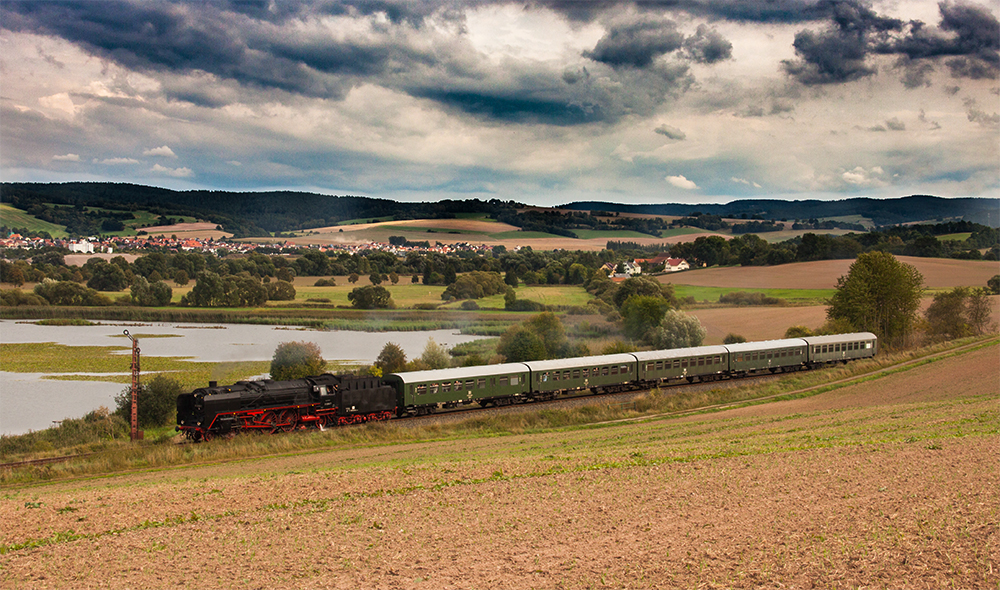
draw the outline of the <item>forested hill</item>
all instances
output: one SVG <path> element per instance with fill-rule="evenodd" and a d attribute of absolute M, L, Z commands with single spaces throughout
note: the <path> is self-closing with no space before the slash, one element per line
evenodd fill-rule
<path fill-rule="evenodd" d="M 276 192 L 180 191 L 130 184 L 107 183 L 1 183 L 0 188 L 0 201 L 24 210 L 46 203 L 116 209 L 145 209 L 163 215 L 189 215 L 210 221 L 239 236 L 260 236 L 269 233 L 334 225 L 340 221 L 391 216 L 396 219 L 436 217 L 466 212 L 489 213 L 506 205 L 497 201 L 444 201 L 433 203 L 411 203 L 357 196 L 330 196 L 311 193 L 286 191 Z"/>
<path fill-rule="evenodd" d="M 597 210 L 628 213 L 687 216 L 694 212 L 733 218 L 758 216 L 764 219 L 805 219 L 853 216 L 859 216 L 871 219 L 875 225 L 885 225 L 950 218 L 958 218 L 995 227 L 1000 226 L 1000 198 L 948 198 L 920 195 L 891 199 L 853 198 L 835 201 L 808 200 L 794 201 L 763 199 L 738 200 L 725 204 L 677 204 L 631 205 L 601 202 L 576 202 L 561 206 L 560 209 L 581 210 Z"/>

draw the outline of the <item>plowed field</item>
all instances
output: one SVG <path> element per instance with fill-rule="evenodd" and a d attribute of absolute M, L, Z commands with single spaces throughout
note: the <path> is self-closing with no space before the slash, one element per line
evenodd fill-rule
<path fill-rule="evenodd" d="M 549 432 L 339 449 L 5 490 L 0 500 L 0 585 L 4 588 L 488 588 L 996 588 L 1000 580 L 997 521 L 1000 517 L 1000 419 L 997 402 L 1000 356 L 994 345 L 810 397 L 706 415 Z"/>
<path fill-rule="evenodd" d="M 765 267 L 729 267 L 702 269 L 667 275 L 660 277 L 661 281 L 689 285 L 757 289 L 771 288 L 778 289 L 822 289 L 835 288 L 838 278 L 847 274 L 854 260 L 825 260 Z M 1000 272 L 1000 265 L 993 261 L 976 261 L 898 256 L 898 260 L 915 267 L 923 274 L 925 286 L 933 289 L 952 288 L 958 286 L 985 287 L 988 279 Z"/>

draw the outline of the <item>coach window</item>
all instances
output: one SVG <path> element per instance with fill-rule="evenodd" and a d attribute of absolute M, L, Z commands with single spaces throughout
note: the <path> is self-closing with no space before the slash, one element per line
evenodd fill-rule
<path fill-rule="evenodd" d="M 441 389 L 442 393 L 451 391 L 451 383 L 449 382 L 444 382 L 441 387 Z"/>
<path fill-rule="evenodd" d="M 555 381 L 559 381 L 560 379 L 560 372 L 558 371 L 554 371 L 552 374 L 552 380 Z"/>
<path fill-rule="evenodd" d="M 618 366 L 612 366 L 610 370 L 611 374 L 614 375 L 618 374 Z"/>
<path fill-rule="evenodd" d="M 601 368 L 601 373 L 603 376 L 607 376 L 609 373 L 609 368 L 605 366 Z"/>
<path fill-rule="evenodd" d="M 519 383 L 519 377 L 515 375 L 510 377 L 510 385 L 518 385 Z"/>
<path fill-rule="evenodd" d="M 581 373 L 579 369 L 574 369 L 573 372 L 572 377 L 575 379 L 579 379 L 580 377 L 580 373 Z"/>
<path fill-rule="evenodd" d="M 562 375 L 563 380 L 569 380 L 570 378 L 570 374 L 571 374 L 569 370 L 567 370 L 563 372 L 563 377 Z"/>
<path fill-rule="evenodd" d="M 698 358 L 698 366 L 704 366 L 705 364 L 705 360 L 702 356 L 701 358 Z"/>
<path fill-rule="evenodd" d="M 422 395 L 426 394 L 427 389 L 426 385 L 420 385 L 416 386 L 416 394 L 418 395 Z"/>
<path fill-rule="evenodd" d="M 430 394 L 434 394 L 438 393 L 439 386 L 440 385 L 435 383 L 428 386 L 428 390 Z"/>
<path fill-rule="evenodd" d="M 548 380 L 548 373 L 546 372 L 541 375 L 541 381 L 543 382 L 547 382 Z"/>
<path fill-rule="evenodd" d="M 582 377 L 585 378 L 589 378 L 590 371 L 589 368 L 584 368 L 582 371 Z"/>
<path fill-rule="evenodd" d="M 475 388 L 475 380 L 467 380 L 465 383 L 465 389 L 470 390 Z"/>
<path fill-rule="evenodd" d="M 486 379 L 478 379 L 477 382 L 477 388 L 480 389 L 486 388 Z"/>
<path fill-rule="evenodd" d="M 499 386 L 505 386 L 509 385 L 509 381 L 510 381 L 508 376 L 504 376 L 499 378 Z"/>

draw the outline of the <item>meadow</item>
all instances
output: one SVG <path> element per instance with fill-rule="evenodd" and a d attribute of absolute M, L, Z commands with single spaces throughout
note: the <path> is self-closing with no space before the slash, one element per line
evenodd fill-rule
<path fill-rule="evenodd" d="M 967 347 L 914 352 L 908 366 L 884 359 L 891 371 L 877 375 L 874 364 L 793 377 L 819 379 L 811 384 L 780 379 L 766 385 L 733 388 L 736 397 L 773 392 L 790 397 L 692 414 L 677 410 L 702 405 L 716 393 L 654 393 L 625 402 L 598 403 L 577 408 L 485 413 L 453 422 L 414 421 L 186 445 L 148 441 L 131 452 L 103 453 L 66 464 L 28 468 L 38 479 L 7 479 L 0 500 L 0 582 L 5 588 L 126 586 L 156 588 L 197 581 L 213 587 L 408 588 L 666 588 L 891 587 L 895 588 L 996 587 L 1000 580 L 995 523 L 1000 515 L 1000 476 L 994 466 L 1000 435 L 994 385 L 978 375 L 1000 371 L 996 339 Z M 856 371 L 857 380 L 832 383 Z"/>

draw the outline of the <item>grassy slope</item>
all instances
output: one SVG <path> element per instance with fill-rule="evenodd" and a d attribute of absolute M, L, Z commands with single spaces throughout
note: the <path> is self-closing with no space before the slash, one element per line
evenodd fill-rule
<path fill-rule="evenodd" d="M 28 214 L 24 211 L 13 207 L 9 205 L 0 203 L 0 220 L 2 220 L 2 224 L 12 227 L 24 228 L 31 231 L 43 231 L 48 232 L 53 238 L 60 238 L 68 236 L 64 226 L 54 224 L 39 219 L 33 216 Z"/>

